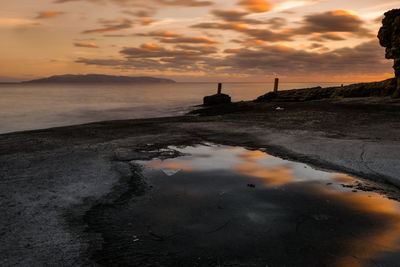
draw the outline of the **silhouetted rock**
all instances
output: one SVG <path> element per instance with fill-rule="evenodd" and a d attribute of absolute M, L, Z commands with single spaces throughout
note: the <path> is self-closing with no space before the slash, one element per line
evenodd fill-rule
<path fill-rule="evenodd" d="M 217 94 L 213 95 L 204 97 L 203 103 L 205 104 L 203 105 L 214 105 L 231 103 L 231 98 L 229 95 L 225 94 Z"/>
<path fill-rule="evenodd" d="M 287 102 L 293 102 L 315 100 L 327 98 L 340 97 L 348 98 L 349 97 L 365 97 L 378 96 L 382 97 L 387 96 L 391 96 L 396 90 L 396 79 L 389 79 L 379 82 L 364 83 L 352 84 L 346 86 L 322 88 L 321 86 L 311 88 L 286 90 L 286 91 L 271 92 L 259 97 L 254 101 L 259 102 L 278 101 Z"/>
<path fill-rule="evenodd" d="M 105 75 L 99 74 L 77 75 L 65 74 L 67 75 L 59 75 L 53 76 L 46 78 L 38 79 L 25 82 L 23 83 L 175 83 L 175 81 L 168 79 L 149 77 L 139 77 L 121 76 Z"/>
<path fill-rule="evenodd" d="M 394 9 L 384 13 L 385 17 L 382 21 L 382 26 L 378 32 L 378 36 L 381 46 L 386 47 L 386 52 L 385 57 L 388 59 L 394 59 L 394 63 L 393 67 L 395 71 L 395 75 L 397 79 L 397 89 L 393 95 L 393 97 L 400 97 L 400 9 Z"/>
<path fill-rule="evenodd" d="M 375 96 L 379 97 L 392 96 L 396 89 L 396 79 L 392 78 L 393 79 L 388 79 L 383 81 L 377 82 L 363 83 L 351 84 L 346 86 L 340 87 L 336 87 L 331 97 L 370 97 Z"/>
<path fill-rule="evenodd" d="M 272 101 L 270 100 L 277 101 L 286 101 L 284 102 L 303 101 L 314 100 L 318 99 L 327 98 L 331 96 L 333 92 L 333 88 L 323 88 L 319 86 L 317 87 L 301 89 L 296 89 L 274 92 L 270 92 L 262 96 L 258 97 L 256 101 L 259 102 Z"/>

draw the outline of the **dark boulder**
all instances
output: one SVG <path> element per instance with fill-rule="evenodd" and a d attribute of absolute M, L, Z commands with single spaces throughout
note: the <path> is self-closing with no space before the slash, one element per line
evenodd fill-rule
<path fill-rule="evenodd" d="M 209 96 L 205 96 L 203 101 L 204 105 L 211 105 L 226 104 L 231 103 L 231 98 L 229 95 L 220 93 L 222 94 L 217 94 Z"/>

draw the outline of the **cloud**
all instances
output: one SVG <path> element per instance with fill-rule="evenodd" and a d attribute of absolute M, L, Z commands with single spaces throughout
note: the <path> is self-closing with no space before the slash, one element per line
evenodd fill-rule
<path fill-rule="evenodd" d="M 126 59 L 93 59 L 81 58 L 76 61 L 78 63 L 82 63 L 87 65 L 108 66 L 108 67 L 144 70 L 174 71 L 183 73 L 187 71 L 205 71 L 213 57 L 209 56 L 218 52 L 217 48 L 210 45 L 178 45 L 172 49 L 168 49 L 152 43 L 145 43 L 138 47 L 130 47 L 122 49 L 119 53 Z"/>
<path fill-rule="evenodd" d="M 116 38 L 129 37 L 133 35 L 118 34 L 106 34 L 102 36 L 105 37 L 109 37 Z"/>
<path fill-rule="evenodd" d="M 327 32 L 327 33 L 320 34 L 322 33 L 313 33 L 309 40 L 318 42 L 333 41 L 339 41 L 346 40 L 343 36 L 337 33 L 333 32 Z"/>
<path fill-rule="evenodd" d="M 138 17 L 142 18 L 151 17 L 154 15 L 155 11 L 156 10 L 140 10 L 136 11 L 124 10 L 122 13 Z"/>
<path fill-rule="evenodd" d="M 195 46 L 183 46 L 181 45 L 177 47 L 181 49 L 167 49 L 156 44 L 150 43 L 144 43 L 139 47 L 135 47 L 125 48 L 119 52 L 129 58 L 169 58 L 173 57 L 174 58 L 178 57 L 193 58 L 206 55 L 204 54 L 211 54 L 216 52 L 215 48 L 213 49 L 209 47 Z"/>
<path fill-rule="evenodd" d="M 291 41 L 292 39 L 291 34 L 284 32 L 277 32 L 273 31 L 263 28 L 253 28 L 246 24 L 240 23 L 233 23 L 219 22 L 211 23 L 201 23 L 190 26 L 196 28 L 208 29 L 225 30 L 230 30 L 242 33 L 246 35 L 251 38 L 262 41 L 276 42 L 281 41 Z"/>
<path fill-rule="evenodd" d="M 214 4 L 212 1 L 208 1 L 192 0 L 155 0 L 161 4 L 173 6 L 180 6 L 195 7 L 199 7 L 210 6 Z"/>
<path fill-rule="evenodd" d="M 364 21 L 352 12 L 344 10 L 336 10 L 304 16 L 300 27 L 285 29 L 281 29 L 287 24 L 287 20 L 279 17 L 275 17 L 264 20 L 247 18 L 250 13 L 245 11 L 237 10 L 213 10 L 211 14 L 223 21 L 200 23 L 191 26 L 195 28 L 222 30 L 232 30 L 246 35 L 250 39 L 269 42 L 290 41 L 299 35 L 311 35 L 310 40 L 315 41 L 323 42 L 328 40 L 333 41 L 345 40 L 345 35 L 339 33 L 345 33 L 357 37 L 372 37 L 373 35 L 368 29 L 364 27 Z M 241 42 L 247 42 L 246 39 Z M 260 26 L 264 26 L 262 29 Z"/>
<path fill-rule="evenodd" d="M 136 0 L 55 0 L 54 3 L 58 3 L 63 4 L 61 3 L 76 2 L 88 2 L 92 3 L 103 4 L 107 2 L 112 3 L 113 3 L 124 6 L 129 5 L 136 6 L 134 5 L 141 1 Z"/>
<path fill-rule="evenodd" d="M 55 0 L 54 3 L 80 2 L 87 1 L 85 2 L 98 3 L 96 4 L 111 3 L 123 6 L 140 7 L 145 8 L 155 6 L 152 4 L 157 4 L 167 6 L 177 6 L 196 7 L 200 7 L 209 6 L 215 4 L 211 1 L 197 0 L 149 0 L 145 2 L 141 0 Z"/>
<path fill-rule="evenodd" d="M 309 5 L 312 5 L 316 3 L 324 1 L 325 0 L 290 0 L 288 1 L 282 1 L 278 3 L 274 6 L 274 11 L 278 11 L 291 14 L 293 9 Z"/>
<path fill-rule="evenodd" d="M 10 18 L 2 17 L 4 18 L 0 18 L 0 27 L 23 27 L 32 26 L 36 26 L 41 25 L 36 21 L 32 20 L 23 18 Z"/>
<path fill-rule="evenodd" d="M 311 44 L 310 44 L 308 48 L 311 49 L 318 49 L 316 48 L 321 49 L 325 49 L 324 45 L 323 45 L 319 43 L 313 43 Z"/>
<path fill-rule="evenodd" d="M 83 31 L 82 33 L 86 34 L 93 33 L 101 33 L 108 32 L 117 31 L 125 29 L 128 29 L 132 27 L 134 23 L 135 22 L 131 20 L 126 18 L 120 18 L 118 19 L 112 20 L 100 19 L 99 22 L 104 25 L 102 26 L 104 27 L 100 28 L 88 30 Z"/>
<path fill-rule="evenodd" d="M 212 47 L 204 46 L 193 46 L 179 45 L 172 49 L 167 49 L 155 44 L 145 44 L 135 48 L 125 48 L 119 52 L 125 59 L 94 59 L 80 58 L 76 62 L 88 65 L 92 65 L 153 71 L 167 71 L 172 70 L 178 72 L 197 71 L 212 75 L 224 74 L 257 75 L 268 75 L 272 73 L 277 73 L 282 76 L 299 77 L 321 75 L 356 75 L 383 74 L 391 71 L 391 62 L 384 59 L 384 50 L 379 45 L 375 39 L 350 48 L 346 47 L 323 53 L 319 52 L 310 52 L 281 45 L 265 45 L 250 49 L 246 48 L 226 49 L 220 56 L 216 56 L 218 50 Z M 314 43 L 311 48 L 315 49 L 324 47 Z"/>
<path fill-rule="evenodd" d="M 74 46 L 78 47 L 91 48 L 98 48 L 98 47 L 95 43 L 91 42 L 76 42 L 75 41 Z"/>
<path fill-rule="evenodd" d="M 329 11 L 323 13 L 319 13 L 305 16 L 302 22 L 303 25 L 300 28 L 294 29 L 293 33 L 298 34 L 324 33 L 331 32 L 345 32 L 352 33 L 359 36 L 366 37 L 370 37 L 372 36 L 371 32 L 367 29 L 363 27 L 364 22 L 356 15 L 350 11 L 344 10 L 335 10 Z"/>
<path fill-rule="evenodd" d="M 42 12 L 38 12 L 38 17 L 37 15 L 36 19 L 45 19 L 54 18 L 64 14 L 64 12 L 56 11 L 40 11 Z"/>
<path fill-rule="evenodd" d="M 273 31 L 268 28 L 279 29 L 287 24 L 287 20 L 283 18 L 277 17 L 262 20 L 258 19 L 247 18 L 246 16 L 253 14 L 247 11 L 232 9 L 234 10 L 212 10 L 211 13 L 221 21 L 200 23 L 190 26 L 193 28 L 221 30 L 229 30 L 238 32 L 247 35 L 247 37 L 256 40 L 273 42 L 284 41 L 288 41 L 292 40 L 291 32 L 279 31 Z"/>
<path fill-rule="evenodd" d="M 187 45 L 185 43 L 184 45 L 180 44 L 182 45 L 177 45 L 176 48 L 177 48 L 188 51 L 196 51 L 202 54 L 203 55 L 209 54 L 213 54 L 218 52 L 218 50 L 216 47 L 212 46 Z"/>
<path fill-rule="evenodd" d="M 279 29 L 286 25 L 287 23 L 287 19 L 280 17 L 272 17 L 274 18 L 267 19 L 264 23 L 269 25 L 273 27 L 274 28 Z"/>
<path fill-rule="evenodd" d="M 251 15 L 252 13 L 240 10 L 212 10 L 212 14 L 216 17 L 224 21 L 224 22 L 244 24 L 265 25 L 269 25 L 276 29 L 277 29 L 281 28 L 287 24 L 287 19 L 279 17 L 275 17 L 263 20 L 257 19 L 246 18 L 246 16 Z"/>
<path fill-rule="evenodd" d="M 152 37 L 162 43 L 179 44 L 189 43 L 190 44 L 218 44 L 219 42 L 208 38 L 203 36 L 198 36 L 190 37 L 175 33 L 171 31 L 152 31 L 148 33 L 137 33 L 136 36 L 147 37 Z"/>
<path fill-rule="evenodd" d="M 324 53 L 308 52 L 303 50 L 299 50 L 289 47 L 277 45 L 273 46 L 263 46 L 256 49 L 241 48 L 237 49 L 228 49 L 224 52 L 228 54 L 223 61 L 220 62 L 220 66 L 230 68 L 232 72 L 243 72 L 258 73 L 262 74 L 275 72 L 281 75 L 294 75 L 301 76 L 313 74 L 323 74 L 327 75 L 334 74 L 369 74 L 384 73 L 389 70 L 390 62 L 384 59 L 384 52 L 376 40 L 366 42 L 352 48 L 341 48 Z"/>
<path fill-rule="evenodd" d="M 212 13 L 216 17 L 221 19 L 226 22 L 237 22 L 251 24 L 260 24 L 264 23 L 261 20 L 245 18 L 245 16 L 249 15 L 251 13 L 247 12 L 238 10 L 213 10 Z"/>
<path fill-rule="evenodd" d="M 161 37 L 165 38 L 170 37 L 176 37 L 180 36 L 180 35 L 171 31 L 150 31 L 152 32 L 144 33 L 137 33 L 136 36 L 140 36 L 155 37 Z"/>
<path fill-rule="evenodd" d="M 273 8 L 273 4 L 265 0 L 242 0 L 238 2 L 238 5 L 243 6 L 249 10 L 250 11 L 259 13 L 263 12 L 267 12 L 271 10 Z"/>
<path fill-rule="evenodd" d="M 165 43 L 177 43 L 175 44 L 184 43 L 190 43 L 197 44 L 201 43 L 206 44 L 215 44 L 219 43 L 219 42 L 212 40 L 206 37 L 200 36 L 192 37 L 179 36 L 175 37 L 171 37 L 163 38 L 159 41 Z"/>
<path fill-rule="evenodd" d="M 140 20 L 141 25 L 146 26 L 151 24 L 155 22 L 153 19 L 146 17 L 142 18 Z"/>

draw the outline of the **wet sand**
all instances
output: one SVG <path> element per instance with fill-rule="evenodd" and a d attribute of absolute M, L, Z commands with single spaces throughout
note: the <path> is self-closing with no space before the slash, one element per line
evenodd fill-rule
<path fill-rule="evenodd" d="M 181 260 L 186 266 L 207 265 L 265 266 L 269 262 L 271 266 L 317 266 L 321 263 L 334 266 L 343 262 L 356 266 L 373 263 L 378 257 L 380 265 L 392 267 L 398 257 L 396 246 L 389 246 L 383 259 L 381 250 L 378 254 L 364 252 L 370 256 L 346 255 L 346 246 L 335 248 L 335 244 L 349 244 L 353 247 L 370 242 L 388 243 L 388 239 L 397 228 L 397 209 L 390 208 L 392 199 L 399 200 L 400 117 L 400 101 L 382 98 L 326 100 L 292 103 L 239 103 L 186 116 L 155 119 L 105 122 L 35 131 L 0 135 L 0 180 L 1 215 L 0 236 L 2 244 L 0 261 L 2 266 L 85 265 L 91 265 L 95 262 L 113 266 L 123 264 L 134 265 L 134 251 L 125 243 L 127 234 L 135 241 L 129 209 L 125 210 L 119 207 L 153 194 L 144 172 L 130 163 L 143 160 L 178 158 L 184 155 L 166 148 L 170 146 L 194 146 L 206 142 L 263 151 L 271 155 L 298 162 L 306 163 L 315 168 L 339 172 L 353 175 L 357 179 L 344 185 L 350 191 L 364 191 L 380 196 L 379 206 L 389 207 L 386 211 L 361 209 L 364 197 L 358 200 L 344 198 L 329 209 L 325 204 L 327 198 L 339 198 L 330 191 L 293 189 L 297 184 L 285 185 L 288 198 L 275 194 L 273 189 L 267 188 L 259 194 L 268 195 L 267 202 L 294 211 L 305 211 L 290 213 L 293 218 L 276 227 L 273 235 L 256 230 L 271 242 L 255 243 L 249 247 L 246 242 L 231 250 L 244 256 L 227 261 L 230 256 L 223 251 L 219 254 L 210 256 L 211 261 L 194 259 L 197 251 L 190 246 L 185 257 L 158 254 L 150 250 L 150 244 L 142 247 L 139 262 L 150 265 L 155 262 L 168 266 Z M 303 217 L 308 218 L 300 232 L 296 231 L 296 222 Z M 216 239 L 203 242 L 206 251 L 211 251 Z M 303 261 L 295 261 L 303 255 L 316 255 L 317 262 L 305 257 Z M 217 230 L 221 240 L 227 234 Z M 365 245 L 361 245 L 358 251 L 366 251 Z M 266 248 L 257 252 L 249 248 Z M 273 249 L 267 243 L 278 243 Z M 161 235 L 154 230 L 154 239 Z M 244 185 L 243 191 L 253 189 Z M 313 254 L 316 244 L 321 246 Z M 221 224 L 215 223 L 216 229 L 225 224 Z"/>

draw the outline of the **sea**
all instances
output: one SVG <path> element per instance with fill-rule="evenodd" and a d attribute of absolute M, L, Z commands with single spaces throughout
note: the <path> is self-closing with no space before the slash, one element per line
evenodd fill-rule
<path fill-rule="evenodd" d="M 33 130 L 102 121 L 174 116 L 182 115 L 196 108 L 197 105 L 202 104 L 203 96 L 215 94 L 217 89 L 217 83 L 173 83 L 171 84 L 0 84 L 0 134 L 19 131 Z M 224 83 L 222 91 L 232 97 L 232 101 L 241 101 L 252 100 L 272 90 L 274 83 Z M 320 86 L 324 87 L 337 86 L 343 83 L 280 83 L 280 90 L 284 90 Z"/>

